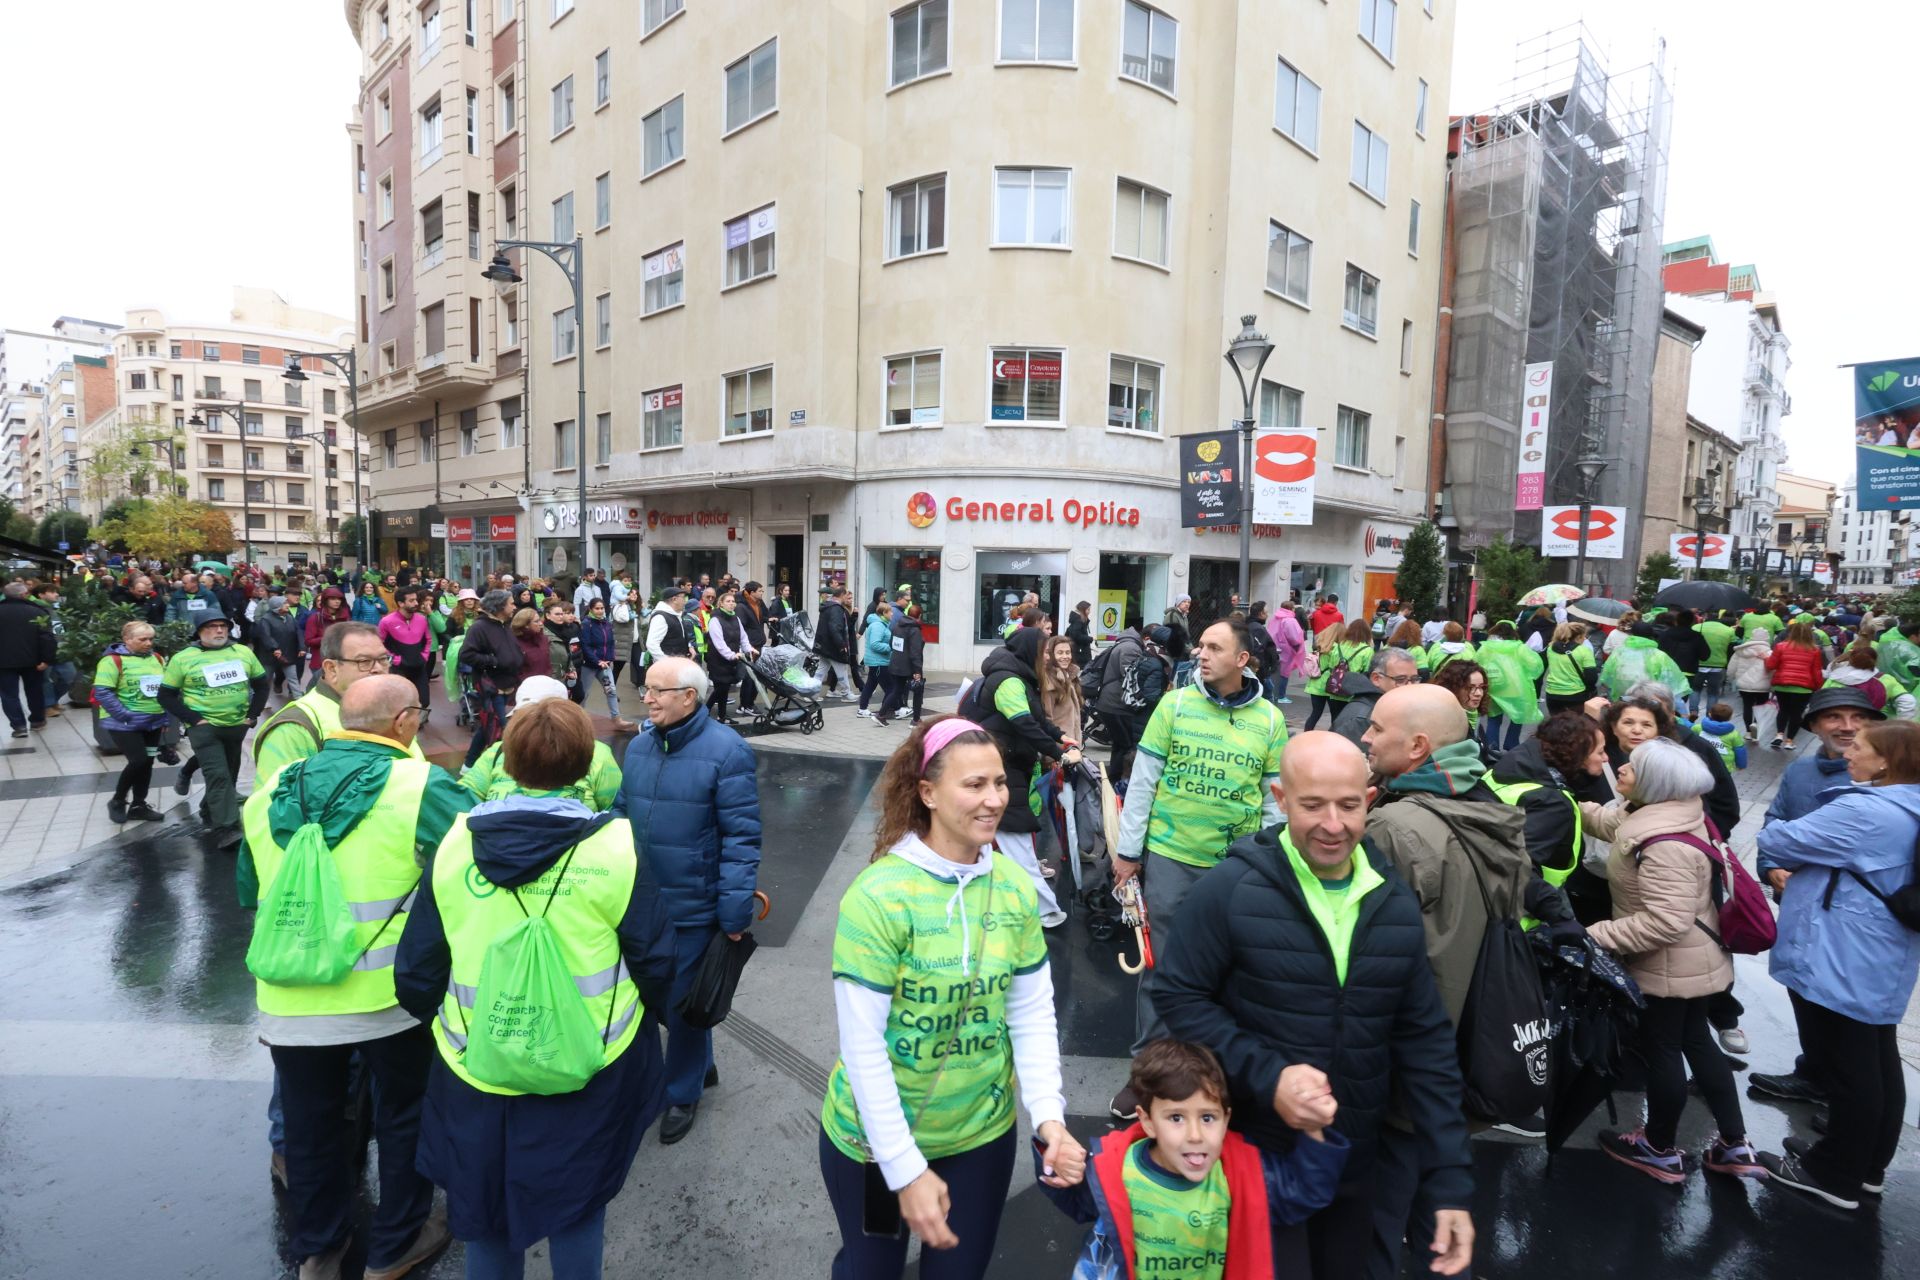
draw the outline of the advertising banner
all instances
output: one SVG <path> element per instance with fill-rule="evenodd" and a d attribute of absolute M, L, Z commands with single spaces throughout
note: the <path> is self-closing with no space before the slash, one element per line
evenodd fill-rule
<path fill-rule="evenodd" d="M 1115 640 L 1124 628 L 1128 592 L 1123 588 L 1103 588 L 1098 591 L 1099 601 L 1096 616 L 1096 638 L 1103 642 Z"/>
<path fill-rule="evenodd" d="M 1254 441 L 1254 460 L 1252 470 L 1255 524 L 1290 525 L 1308 525 L 1312 523 L 1317 459 L 1317 436 L 1309 431 L 1293 432 L 1257 432 Z"/>
<path fill-rule="evenodd" d="M 1694 533 L 1677 533 L 1670 536 L 1669 554 L 1684 568 L 1697 567 L 1701 569 L 1726 570 L 1732 568 L 1732 549 L 1730 536 L 1714 533 L 1702 535 Z M 1696 561 L 1696 553 L 1701 558 Z"/>
<path fill-rule="evenodd" d="M 1920 357 L 1893 361 L 1861 364 L 1854 367 L 1857 500 L 1860 510 L 1886 510 L 1920 505 Z"/>
<path fill-rule="evenodd" d="M 1516 510 L 1541 510 L 1544 504 L 1546 458 L 1552 396 L 1553 365 L 1550 361 L 1527 364 L 1524 369 L 1519 444 L 1516 471 Z"/>
<path fill-rule="evenodd" d="M 1211 528 L 1237 523 L 1240 503 L 1240 480 L 1238 460 L 1238 432 L 1227 430 L 1179 436 L 1182 528 Z"/>
<path fill-rule="evenodd" d="M 1589 510 L 1584 554 L 1590 559 L 1623 559 L 1625 550 L 1627 517 L 1626 507 L 1594 505 Z M 1580 505 L 1554 505 L 1542 510 L 1542 555 L 1549 557 L 1577 557 L 1580 553 Z"/>

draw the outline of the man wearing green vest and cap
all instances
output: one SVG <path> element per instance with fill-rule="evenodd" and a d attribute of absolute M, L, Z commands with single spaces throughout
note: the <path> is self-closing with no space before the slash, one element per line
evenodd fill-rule
<path fill-rule="evenodd" d="M 343 977 L 326 985 L 294 985 L 256 979 L 261 1037 L 269 1046 L 282 1087 L 290 1222 L 289 1248 L 301 1261 L 300 1280 L 337 1278 L 349 1243 L 354 1203 L 354 1164 L 343 1116 L 348 1107 L 350 1059 L 357 1053 L 373 1077 L 374 1133 L 379 1143 L 379 1193 L 367 1246 L 367 1280 L 395 1280 L 442 1248 L 450 1237 L 444 1219 L 429 1219 L 434 1186 L 415 1170 L 415 1151 L 433 1043 L 428 1030 L 399 1004 L 394 990 L 394 958 L 427 859 L 472 800 L 448 773 L 408 755 L 421 709 L 412 683 L 383 674 L 356 681 L 340 699 L 340 728 L 314 755 L 284 767 L 247 802 L 239 887 L 242 904 L 260 908 L 248 965 L 274 935 L 275 912 L 295 909 L 301 885 L 279 876 L 303 828 L 315 823 L 351 915 L 354 961 Z"/>
<path fill-rule="evenodd" d="M 362 678 L 391 672 L 391 658 L 373 624 L 350 622 L 333 623 L 322 633 L 320 677 L 309 692 L 287 705 L 260 727 L 253 740 L 256 785 L 263 785 L 289 764 L 316 754 L 324 740 L 340 730 L 340 703 L 345 691 Z M 408 738 L 408 755 L 417 760 L 425 760 L 416 738 Z"/>
<path fill-rule="evenodd" d="M 240 805 L 237 786 L 246 734 L 256 724 L 269 696 L 269 679 L 263 665 L 250 648 L 231 643 L 231 625 L 225 616 L 211 611 L 197 618 L 194 643 L 173 657 L 167 665 L 157 696 L 160 705 L 183 725 L 207 785 L 200 812 L 211 829 L 217 848 L 225 849 L 241 844 Z"/>

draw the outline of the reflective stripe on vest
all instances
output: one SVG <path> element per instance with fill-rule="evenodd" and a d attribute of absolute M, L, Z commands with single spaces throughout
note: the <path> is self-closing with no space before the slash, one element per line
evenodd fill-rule
<path fill-rule="evenodd" d="M 1566 798 L 1573 809 L 1574 827 L 1571 862 L 1565 867 L 1542 866 L 1539 871 L 1547 883 L 1557 888 L 1565 882 L 1579 863 L 1584 841 L 1584 824 L 1582 810 L 1570 794 L 1561 789 L 1560 794 Z M 1523 796 L 1532 791 L 1542 788 L 1544 784 L 1531 781 L 1500 783 L 1489 780 L 1488 787 L 1507 804 L 1519 807 Z"/>
<path fill-rule="evenodd" d="M 397 1005 L 392 970 L 421 874 L 415 858 L 414 839 L 420 804 L 432 765 L 404 758 L 394 760 L 385 787 L 365 816 L 331 851 L 356 924 L 356 942 L 364 950 L 346 979 L 325 987 L 287 987 L 256 980 L 256 999 L 261 1012 L 278 1016 L 312 1016 L 380 1011 Z M 273 837 L 269 815 L 272 799 L 291 767 L 249 798 L 243 810 L 243 827 L 261 886 L 270 885 L 285 855 Z"/>
<path fill-rule="evenodd" d="M 638 865 L 630 825 L 623 819 L 611 821 L 578 846 L 552 906 L 545 903 L 557 862 L 531 882 L 518 886 L 522 905 L 516 905 L 513 893 L 485 879 L 474 864 L 471 834 L 462 815 L 456 822 L 433 859 L 432 887 L 451 958 L 447 993 L 430 1027 L 443 1061 L 465 1082 L 487 1093 L 515 1096 L 519 1091 L 478 1081 L 465 1069 L 463 1059 L 484 959 L 494 938 L 523 919 L 522 906 L 536 915 L 544 910 L 566 958 L 576 987 L 603 1033 L 605 1063 L 614 1062 L 631 1044 L 646 1008 L 621 955 L 616 930 L 631 900 Z"/>

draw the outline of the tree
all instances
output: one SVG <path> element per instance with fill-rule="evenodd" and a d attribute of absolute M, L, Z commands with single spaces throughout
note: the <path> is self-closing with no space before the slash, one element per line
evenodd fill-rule
<path fill-rule="evenodd" d="M 336 551 L 341 555 L 358 559 L 362 551 L 362 528 L 364 516 L 350 515 L 340 519 L 337 533 L 335 537 Z"/>
<path fill-rule="evenodd" d="M 236 546 L 230 515 L 207 503 L 164 495 L 95 528 L 92 535 L 105 543 L 124 545 L 129 553 L 141 558 L 159 558 L 181 565 L 200 554 L 217 555 L 229 552 Z"/>
<path fill-rule="evenodd" d="M 46 548 L 57 548 L 62 541 L 68 543 L 71 551 L 83 550 L 89 535 L 89 522 L 83 513 L 62 509 L 50 511 L 39 522 L 36 532 L 39 545 Z"/>
<path fill-rule="evenodd" d="M 1502 535 L 1476 555 L 1476 575 L 1480 584 L 1479 605 L 1489 620 L 1511 619 L 1517 607 L 1517 600 L 1528 591 L 1548 581 L 1545 562 L 1536 550 L 1528 546 L 1512 544 Z"/>
<path fill-rule="evenodd" d="M 144 498 L 123 496 L 115 499 L 108 504 L 103 512 L 99 523 L 102 528 L 114 523 L 123 522 L 128 516 L 150 505 L 149 500 Z M 128 549 L 124 542 L 102 540 L 110 550 L 125 553 Z"/>
<path fill-rule="evenodd" d="M 1635 585 L 1635 601 L 1644 606 L 1657 594 L 1663 579 L 1680 578 L 1680 564 L 1667 551 L 1656 551 L 1646 557 Z"/>
<path fill-rule="evenodd" d="M 1444 550 L 1438 530 L 1428 521 L 1423 521 L 1414 527 L 1406 542 L 1401 565 L 1395 580 L 1395 595 L 1400 601 L 1414 605 L 1414 618 L 1426 619 L 1438 605 L 1445 586 L 1446 570 Z"/>
<path fill-rule="evenodd" d="M 0 497 L 0 534 L 18 541 L 31 543 L 35 536 L 34 522 L 27 516 L 19 511 L 11 498 Z"/>

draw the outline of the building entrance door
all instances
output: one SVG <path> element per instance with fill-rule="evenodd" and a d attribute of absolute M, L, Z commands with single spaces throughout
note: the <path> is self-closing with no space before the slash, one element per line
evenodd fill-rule
<path fill-rule="evenodd" d="M 775 597 L 781 584 L 789 586 L 798 607 L 804 607 L 804 594 L 801 589 L 804 579 L 805 536 L 801 534 L 781 534 L 772 536 L 772 561 L 766 597 L 770 600 Z"/>

